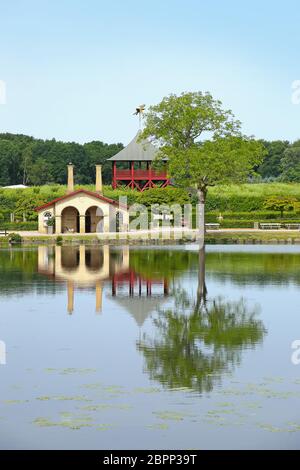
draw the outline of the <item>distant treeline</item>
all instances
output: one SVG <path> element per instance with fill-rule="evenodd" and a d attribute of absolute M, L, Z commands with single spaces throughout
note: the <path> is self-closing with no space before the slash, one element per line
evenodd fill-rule
<path fill-rule="evenodd" d="M 77 143 L 56 141 L 55 139 L 49 140 L 36 139 L 26 135 L 4 133 L 0 135 L 0 186 L 20 184 L 37 186 L 47 184 L 66 184 L 66 165 L 71 161 L 76 167 L 76 184 L 94 184 L 95 174 L 94 164 L 103 164 L 103 184 L 111 184 L 111 163 L 106 160 L 124 148 L 122 143 L 108 144 L 98 141 L 93 141 L 82 145 Z M 264 161 L 256 170 L 256 176 L 253 182 L 265 181 L 300 182 L 300 140 L 293 143 L 286 141 L 262 141 L 267 151 Z"/>
<path fill-rule="evenodd" d="M 123 147 L 122 143 L 111 144 L 107 144 L 100 141 L 93 141 L 82 145 L 77 143 L 56 141 L 55 139 L 49 140 L 36 139 L 25 135 L 2 133 L 0 136 L 0 186 L 20 184 L 36 186 L 55 183 L 60 184 L 65 184 L 67 176 L 66 165 L 71 162 L 75 165 L 75 180 L 77 184 L 92 184 L 95 180 L 95 163 L 103 164 L 103 182 L 109 184 L 111 181 L 111 163 L 106 160 L 119 152 Z"/>

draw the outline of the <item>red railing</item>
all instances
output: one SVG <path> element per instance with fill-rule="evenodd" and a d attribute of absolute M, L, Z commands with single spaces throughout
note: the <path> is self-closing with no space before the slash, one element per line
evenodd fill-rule
<path fill-rule="evenodd" d="M 153 170 L 147 170 L 135 169 L 134 168 L 133 173 L 131 169 L 119 170 L 117 168 L 116 173 L 116 178 L 119 179 L 126 179 L 131 180 L 132 178 L 132 173 L 133 175 L 133 179 L 147 180 L 152 179 L 167 179 L 167 175 L 166 172 L 157 172 Z"/>

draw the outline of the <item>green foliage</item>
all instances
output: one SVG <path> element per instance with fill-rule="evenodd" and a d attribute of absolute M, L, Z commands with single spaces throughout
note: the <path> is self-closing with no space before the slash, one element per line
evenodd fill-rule
<path fill-rule="evenodd" d="M 55 223 L 55 217 L 52 217 L 48 219 L 46 223 L 48 227 L 54 227 Z"/>
<path fill-rule="evenodd" d="M 261 142 L 265 148 L 267 153 L 266 154 L 264 160 L 261 165 L 257 168 L 257 172 L 263 179 L 270 178 L 278 178 L 281 173 L 281 161 L 283 157 L 285 151 L 289 146 L 289 141 L 280 141 L 280 140 L 268 142 L 269 141 L 262 140 Z"/>
<path fill-rule="evenodd" d="M 249 309 L 243 300 L 236 302 L 229 302 L 221 298 L 214 298 L 199 311 L 196 307 L 198 301 L 192 298 L 189 291 L 177 289 L 174 308 L 159 311 L 153 323 L 154 331 L 151 336 L 146 334 L 137 342 L 137 348 L 144 356 L 145 370 L 149 373 L 150 379 L 160 382 L 164 387 L 173 388 L 184 387 L 201 393 L 212 391 L 215 384 L 219 384 L 223 374 L 241 362 L 242 350 L 249 348 L 254 348 L 256 344 L 262 343 L 266 332 L 264 325 L 257 317 L 257 311 Z"/>
<path fill-rule="evenodd" d="M 19 222 L 15 223 L 11 222 L 1 222 L 1 228 L 4 229 L 8 230 L 27 231 L 36 231 L 38 228 L 38 223 L 36 222 Z"/>
<path fill-rule="evenodd" d="M 281 161 L 281 169 L 282 173 L 281 177 L 282 181 L 300 182 L 300 142 L 298 142 L 299 147 L 295 145 L 285 150 L 283 157 Z"/>
<path fill-rule="evenodd" d="M 20 234 L 16 233 L 11 233 L 8 238 L 9 242 L 12 244 L 21 244 L 22 242 L 22 238 Z"/>
<path fill-rule="evenodd" d="M 160 145 L 159 159 L 168 158 L 168 170 L 170 175 L 178 185 L 191 188 L 196 187 L 201 193 L 204 201 L 208 187 L 218 184 L 233 181 L 244 181 L 251 173 L 253 167 L 261 163 L 265 151 L 262 144 L 254 139 L 242 135 L 240 131 L 240 122 L 236 120 L 230 110 L 224 110 L 220 101 L 214 100 L 209 93 L 196 92 L 194 93 L 183 93 L 179 96 L 173 95 L 164 98 L 158 105 L 150 107 L 149 111 L 146 115 L 146 124 L 140 138 L 150 138 Z M 206 139 L 207 133 L 209 138 L 205 140 L 199 140 L 203 135 Z"/>
<path fill-rule="evenodd" d="M 253 226 L 253 221 L 276 221 L 280 216 L 280 212 L 265 207 L 266 200 L 272 198 L 286 198 L 290 201 L 300 201 L 300 185 L 296 184 L 276 183 L 262 184 L 221 185 L 210 188 L 206 201 L 207 213 L 207 222 L 219 222 L 216 217 L 221 213 L 224 219 L 221 225 L 234 227 L 236 222 L 243 224 L 239 226 Z M 0 189 L 0 227 L 12 230 L 37 230 L 37 214 L 34 209 L 39 206 L 65 194 L 67 188 L 62 185 L 46 185 L 39 187 L 33 187 L 25 189 Z M 171 204 L 176 203 L 183 204 L 190 201 L 196 203 L 196 197 L 189 198 L 186 189 L 170 187 L 162 189 L 156 188 L 142 192 L 123 189 L 114 190 L 109 186 L 104 186 L 103 195 L 117 201 L 119 197 L 127 197 L 128 204 L 141 203 L 149 207 L 155 204 Z M 295 202 L 293 207 L 295 211 L 289 211 L 286 217 L 284 213 L 283 221 L 287 217 L 291 220 L 297 219 L 299 211 L 299 203 Z M 10 213 L 15 214 L 15 223 L 10 222 Z M 93 190 L 94 186 L 83 186 L 89 190 Z M 25 214 L 26 222 L 22 221 Z"/>
<path fill-rule="evenodd" d="M 154 204 L 158 204 L 162 205 L 164 204 L 171 205 L 176 203 L 182 205 L 186 203 L 190 202 L 189 196 L 186 190 L 179 188 L 167 187 L 165 188 L 156 188 L 150 189 L 141 193 L 138 199 L 138 202 L 149 207 Z"/>
<path fill-rule="evenodd" d="M 300 185 L 284 183 L 266 183 L 262 184 L 222 185 L 211 188 L 208 194 L 206 204 L 206 208 L 208 212 L 215 211 L 222 212 L 226 211 L 239 212 L 252 212 L 266 210 L 264 205 L 267 198 L 275 196 L 281 197 L 290 197 L 300 200 Z M 196 198 L 193 198 L 193 202 L 196 202 Z"/>
<path fill-rule="evenodd" d="M 295 204 L 297 201 L 297 199 L 290 197 L 284 197 L 274 196 L 269 198 L 265 201 L 264 206 L 267 210 L 268 209 L 276 211 L 279 211 L 282 218 L 284 211 L 290 211 L 294 209 Z"/>
<path fill-rule="evenodd" d="M 82 145 L 72 142 L 67 143 L 56 141 L 55 139 L 49 140 L 34 139 L 28 136 L 7 133 L 5 134 L 0 134 L 0 163 L 1 167 L 0 180 L 0 186 L 4 186 L 16 184 L 35 185 L 51 184 L 53 183 L 66 184 L 67 174 L 66 166 L 70 161 L 75 165 L 75 179 L 78 184 L 90 184 L 95 182 L 95 164 L 103 164 L 103 182 L 107 184 L 111 182 L 111 163 L 106 160 L 124 148 L 121 143 L 115 144 L 106 144 L 99 141 L 95 141 Z"/>

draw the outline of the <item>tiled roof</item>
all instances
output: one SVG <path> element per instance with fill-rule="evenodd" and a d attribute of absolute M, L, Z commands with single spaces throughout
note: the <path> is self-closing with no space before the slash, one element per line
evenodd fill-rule
<path fill-rule="evenodd" d="M 78 194 L 83 193 L 85 194 L 101 200 L 102 201 L 115 206 L 120 207 L 127 210 L 127 207 L 124 205 L 119 205 L 118 201 L 113 200 L 95 192 L 90 191 L 83 189 L 79 189 L 75 191 L 58 198 L 55 199 L 47 203 L 36 208 L 37 209 L 34 210 L 38 212 L 47 208 L 62 200 L 64 200 Z"/>

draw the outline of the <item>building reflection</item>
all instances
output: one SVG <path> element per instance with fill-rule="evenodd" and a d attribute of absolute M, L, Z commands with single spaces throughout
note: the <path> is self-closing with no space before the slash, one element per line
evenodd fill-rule
<path fill-rule="evenodd" d="M 107 245 L 99 247 L 80 245 L 78 246 L 57 246 L 53 247 L 43 246 L 38 246 L 38 273 L 51 277 L 60 282 L 65 282 L 67 286 L 67 310 L 70 315 L 74 312 L 75 295 L 76 289 L 94 289 L 96 312 L 101 312 L 104 284 L 109 285 L 109 291 L 108 296 L 131 315 L 140 327 L 149 315 L 158 308 L 159 304 L 169 295 L 169 284 L 167 279 L 149 275 L 145 276 L 130 266 L 130 251 L 128 245 L 116 250 Z"/>

